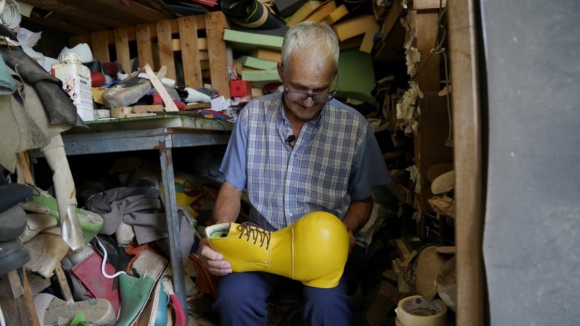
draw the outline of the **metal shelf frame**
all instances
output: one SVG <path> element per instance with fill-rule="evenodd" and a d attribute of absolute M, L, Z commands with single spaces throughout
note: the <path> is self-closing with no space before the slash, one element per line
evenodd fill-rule
<path fill-rule="evenodd" d="M 124 130 L 62 134 L 66 156 L 145 150 L 158 150 L 160 154 L 160 161 L 164 191 L 165 210 L 167 221 L 170 244 L 170 260 L 173 267 L 173 281 L 176 294 L 182 306 L 187 307 L 183 268 L 181 268 L 182 256 L 180 247 L 179 225 L 175 195 L 173 160 L 172 149 L 182 147 L 190 147 L 227 144 L 229 139 L 229 131 L 211 131 L 199 129 L 175 128 L 156 128 L 145 130 Z"/>

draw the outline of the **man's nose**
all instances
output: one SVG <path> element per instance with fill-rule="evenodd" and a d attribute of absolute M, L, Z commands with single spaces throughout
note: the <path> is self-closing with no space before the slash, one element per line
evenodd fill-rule
<path fill-rule="evenodd" d="M 312 98 L 313 97 L 307 97 L 303 102 L 304 106 L 306 107 L 310 107 L 315 103 Z"/>

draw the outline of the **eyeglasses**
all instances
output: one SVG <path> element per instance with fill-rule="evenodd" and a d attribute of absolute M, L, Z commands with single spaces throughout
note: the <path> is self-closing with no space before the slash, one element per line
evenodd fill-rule
<path fill-rule="evenodd" d="M 310 93 L 295 91 L 290 91 L 286 86 L 283 81 L 284 88 L 284 92 L 286 96 L 289 100 L 298 102 L 302 102 L 311 97 L 313 101 L 317 103 L 326 103 L 333 99 L 336 94 L 338 88 L 338 84 L 339 80 L 338 71 L 336 71 L 336 83 L 335 88 L 333 92 L 328 94 L 318 93 Z"/>

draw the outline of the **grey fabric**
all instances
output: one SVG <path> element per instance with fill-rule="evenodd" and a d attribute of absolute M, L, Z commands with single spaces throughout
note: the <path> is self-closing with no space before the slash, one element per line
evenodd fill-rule
<path fill-rule="evenodd" d="M 91 196 L 87 201 L 86 209 L 92 211 L 101 215 L 104 220 L 103 227 L 99 233 L 110 235 L 116 232 L 125 215 L 136 214 L 136 217 L 144 213 L 146 218 L 148 214 L 155 214 L 161 212 L 162 208 L 159 190 L 153 188 L 123 187 L 119 187 Z"/>
<path fill-rule="evenodd" d="M 48 144 L 50 140 L 44 132 L 29 114 L 13 96 L 8 95 L 0 96 L 0 164 L 14 174 L 16 161 L 16 153 L 32 149 L 42 148 Z"/>
<path fill-rule="evenodd" d="M 31 58 L 19 47 L 12 47 L 0 46 L 0 54 L 3 58 L 7 66 L 18 73 L 23 79 L 27 83 L 32 85 L 36 91 L 48 116 L 51 124 L 66 124 L 72 126 L 76 126 L 87 127 L 78 115 L 76 108 L 62 88 L 62 82 L 57 78 L 51 75 L 43 68 Z"/>
<path fill-rule="evenodd" d="M 195 240 L 194 232 L 194 225 L 191 221 L 191 219 L 186 217 L 187 213 L 188 214 L 186 210 L 178 208 L 179 219 L 180 227 L 180 241 L 182 262 L 182 266 L 185 267 L 189 259 L 190 252 Z M 166 237 L 155 241 L 166 255 L 168 257 L 170 257 L 170 239 Z"/>
<path fill-rule="evenodd" d="M 515 1 L 486 1 L 482 5 L 485 53 L 488 111 L 481 114 L 488 117 L 488 134 L 484 244 L 484 256 L 486 268 L 491 325 L 579 325 L 580 313 L 577 304 L 580 281 L 578 276 L 580 237 L 580 190 L 578 172 L 580 168 L 580 133 L 577 128 L 580 120 L 578 81 L 580 70 L 577 53 L 580 46 L 580 25 L 577 20 L 579 4 L 576 0 L 545 1 L 541 0 Z"/>
<path fill-rule="evenodd" d="M 138 245 L 155 241 L 160 245 L 166 255 L 170 256 L 167 222 L 160 196 L 160 192 L 156 188 L 140 187 L 119 187 L 92 196 L 88 199 L 86 208 L 101 215 L 104 219 L 104 223 L 100 233 L 109 235 L 114 233 L 122 222 L 132 226 Z M 190 250 L 194 242 L 194 220 L 185 209 L 178 206 L 178 215 L 180 227 L 180 243 L 182 254 L 182 262 L 185 267 Z"/>

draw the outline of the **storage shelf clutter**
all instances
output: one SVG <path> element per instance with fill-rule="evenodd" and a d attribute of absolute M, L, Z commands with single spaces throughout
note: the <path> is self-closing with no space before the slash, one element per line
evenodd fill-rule
<path fill-rule="evenodd" d="M 283 91 L 278 68 L 284 36 L 289 29 L 306 20 L 329 25 L 338 37 L 340 49 L 336 98 L 359 112 L 368 120 L 389 170 L 391 182 L 374 189 L 371 219 L 360 233 L 368 243 L 368 263 L 355 294 L 362 304 L 356 315 L 358 324 L 371 326 L 400 325 L 395 309 L 401 299 L 419 295 L 436 307 L 444 307 L 451 326 L 455 311 L 454 183 L 450 109 L 446 96 L 451 90 L 440 48 L 447 43 L 439 30 L 445 25 L 443 8 L 447 1 L 431 0 L 194 0 L 184 1 L 20 0 L 21 28 L 17 35 L 27 55 L 38 62 L 49 80 L 52 61 L 57 65 L 61 53 L 84 48 L 84 66 L 91 68 L 94 120 L 55 124 L 33 111 L 26 121 L 49 126 L 51 144 L 44 138 L 27 148 L 13 144 L 9 149 L 16 157 L 13 170 L 0 165 L 1 180 L 26 184 L 33 195 L 21 201 L 30 238 L 21 242 L 33 259 L 0 276 L 0 306 L 9 325 L 50 325 L 60 322 L 69 325 L 98 320 L 94 325 L 187 325 L 220 325 L 220 318 L 211 306 L 217 297 L 217 278 L 204 268 L 197 254 L 197 246 L 212 222 L 212 209 L 224 177 L 218 171 L 238 114 L 248 102 L 260 96 Z M 300 308 L 268 305 L 268 325 L 301 324 Z M 84 237 L 80 247 L 70 251 L 70 216 L 78 217 L 78 229 Z M 238 221 L 247 221 L 251 203 L 243 196 Z M 60 178 L 72 189 L 64 195 Z M 60 152 L 57 160 L 49 153 L 55 146 Z M 19 141 L 29 134 L 19 131 Z M 0 140 L 0 151 L 9 146 Z M 99 306 L 98 314 L 88 306 Z M 434 55 L 433 44 L 441 45 Z M 19 313 L 8 316 L 9 308 Z"/>

